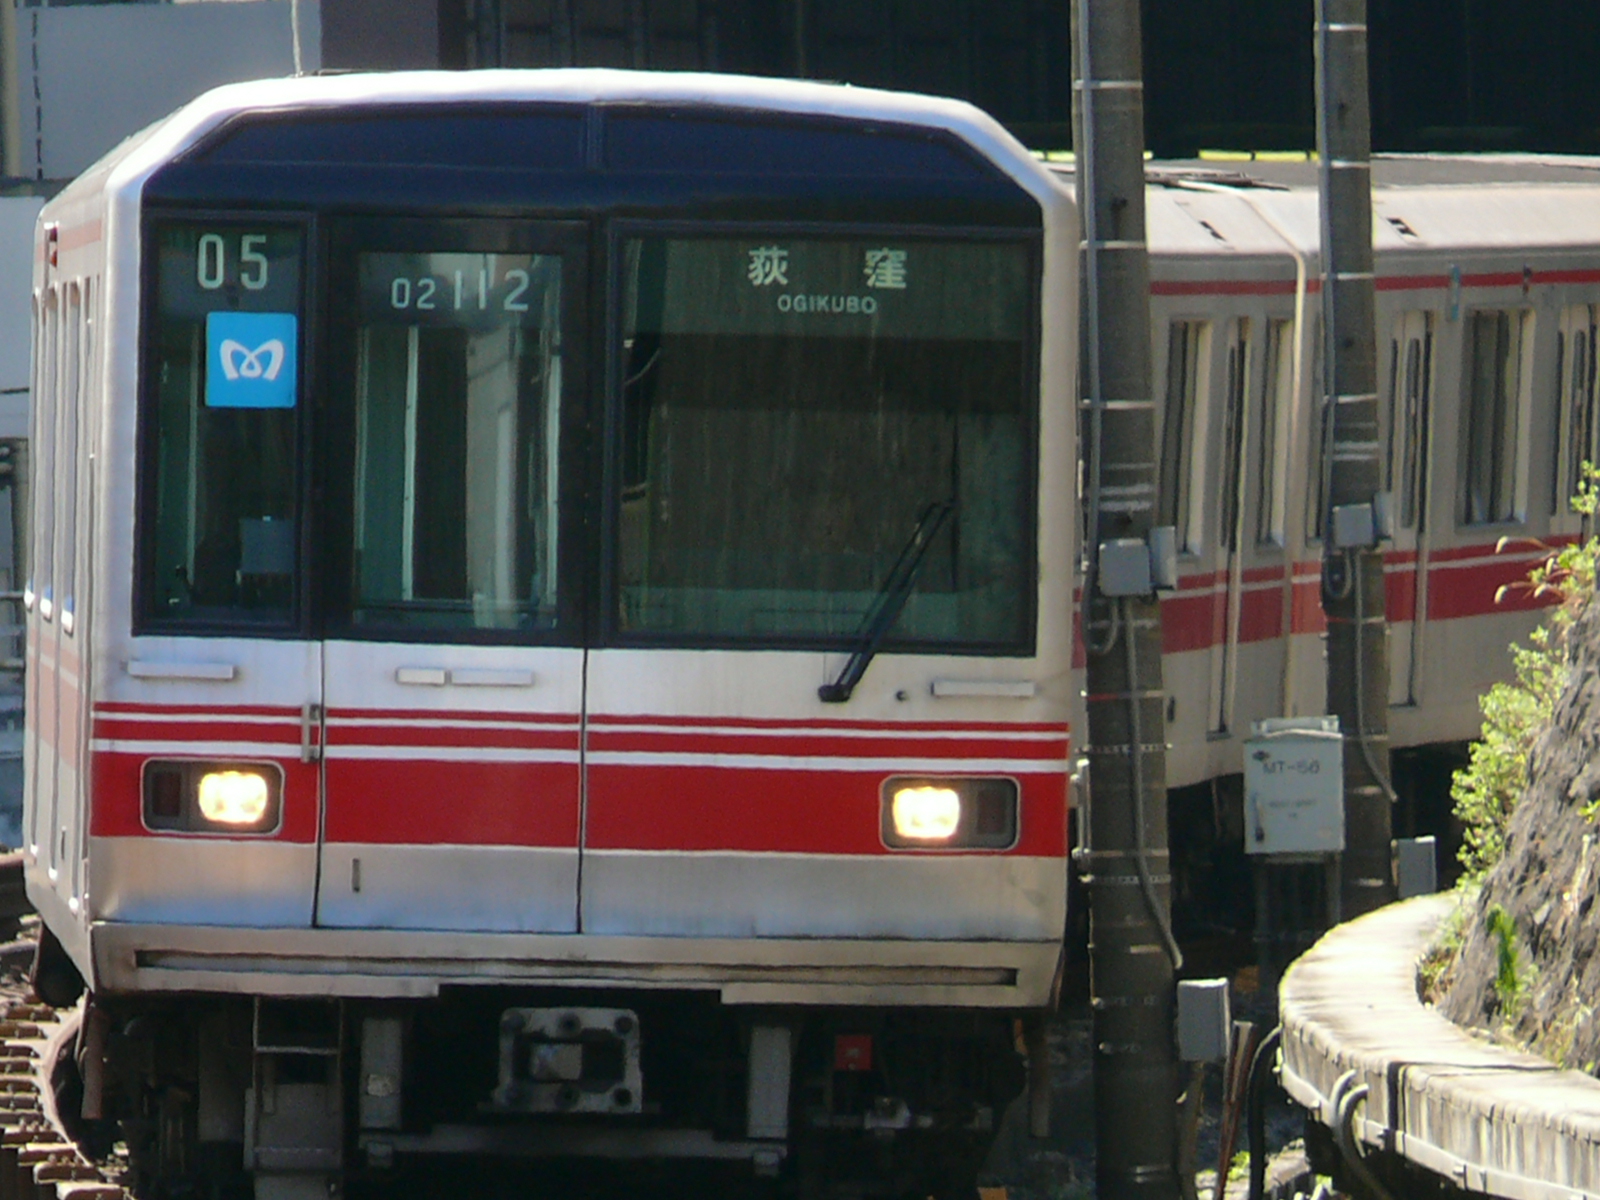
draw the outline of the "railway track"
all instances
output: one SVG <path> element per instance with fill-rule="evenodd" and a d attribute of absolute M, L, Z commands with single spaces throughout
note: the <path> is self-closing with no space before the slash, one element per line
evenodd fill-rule
<path fill-rule="evenodd" d="M 131 1194 L 121 1181 L 119 1164 L 93 1162 L 76 1143 L 57 1105 L 59 1070 L 75 1051 L 82 1014 L 81 1005 L 61 1011 L 39 1001 L 27 981 L 37 929 L 22 883 L 22 855 L 0 855 L 0 934 L 11 938 L 0 945 L 0 1200 L 130 1200 Z"/>

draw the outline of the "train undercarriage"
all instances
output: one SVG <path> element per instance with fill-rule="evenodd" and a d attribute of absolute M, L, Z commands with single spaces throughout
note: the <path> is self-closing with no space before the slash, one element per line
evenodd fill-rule
<path fill-rule="evenodd" d="M 483 1159 L 694 1160 L 720 1163 L 795 1196 L 969 1196 L 1005 1110 L 1026 1088 L 1022 1022 L 1005 1013 L 978 1010 L 742 1009 L 698 993 L 454 987 L 427 1001 L 283 1000 L 238 997 L 92 998 L 77 1053 L 87 1143 L 126 1144 L 139 1196 L 319 1200 L 347 1189 L 379 1192 L 427 1157 L 452 1155 Z"/>

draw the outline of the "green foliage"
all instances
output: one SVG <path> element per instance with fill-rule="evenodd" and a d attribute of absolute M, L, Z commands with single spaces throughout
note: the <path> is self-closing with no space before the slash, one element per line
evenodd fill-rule
<path fill-rule="evenodd" d="M 1493 985 L 1502 1013 L 1513 1017 L 1531 985 L 1531 967 L 1525 967 L 1517 945 L 1517 933 L 1514 921 L 1500 904 L 1493 904 L 1489 909 L 1486 920 L 1487 932 L 1495 939 L 1496 959 L 1496 974 Z"/>
<path fill-rule="evenodd" d="M 1479 880 L 1503 855 L 1509 818 L 1527 782 L 1528 757 L 1540 729 L 1548 722 L 1567 679 L 1567 642 L 1574 621 L 1595 592 L 1596 568 L 1600 560 L 1600 540 L 1590 537 L 1553 550 L 1530 572 L 1526 581 L 1500 591 L 1518 591 L 1555 602 L 1543 624 L 1532 633 L 1530 647 L 1512 644 L 1513 679 L 1493 686 L 1479 701 L 1484 718 L 1480 740 L 1470 746 L 1468 766 L 1455 773 L 1452 789 L 1455 811 L 1465 830 L 1459 857 L 1469 881 Z M 1600 471 L 1587 462 L 1572 505 L 1589 523 L 1600 506 Z"/>
<path fill-rule="evenodd" d="M 1497 963 L 1494 987 L 1503 1004 L 1515 995 L 1517 984 L 1517 954 L 1515 944 L 1515 925 L 1502 905 L 1496 904 L 1489 909 L 1486 923 L 1488 931 L 1496 940 Z"/>
<path fill-rule="evenodd" d="M 1538 730 L 1550 717 L 1565 678 L 1564 664 L 1551 648 L 1548 627 L 1535 630 L 1532 648 L 1512 645 L 1514 680 L 1495 684 L 1479 701 L 1484 719 L 1480 739 L 1469 747 L 1469 764 L 1454 775 L 1452 789 L 1455 812 L 1463 827 L 1463 843 L 1458 855 L 1468 879 L 1477 881 L 1503 856 L 1509 819 L 1526 783 L 1528 756 Z"/>

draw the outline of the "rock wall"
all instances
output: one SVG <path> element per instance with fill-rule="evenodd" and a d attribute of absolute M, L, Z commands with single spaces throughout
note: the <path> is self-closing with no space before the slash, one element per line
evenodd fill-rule
<path fill-rule="evenodd" d="M 1461 951 L 1441 982 L 1440 1011 L 1455 1021 L 1516 1042 L 1561 1065 L 1594 1073 L 1600 1052 L 1600 922 L 1595 902 L 1600 882 L 1600 819 L 1584 815 L 1588 805 L 1600 806 L 1600 603 L 1590 603 L 1572 627 L 1568 644 L 1569 675 L 1550 724 L 1539 736 L 1529 758 L 1529 783 L 1512 816 L 1504 858 L 1490 871 L 1479 894 L 1460 915 Z M 1502 970 L 1502 946 L 1508 941 L 1515 954 L 1513 987 Z M 1514 934 L 1495 915 L 1498 908 L 1509 917 Z"/>

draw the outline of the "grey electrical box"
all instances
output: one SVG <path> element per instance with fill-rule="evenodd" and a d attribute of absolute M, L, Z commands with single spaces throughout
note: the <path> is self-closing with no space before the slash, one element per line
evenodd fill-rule
<path fill-rule="evenodd" d="M 1395 861 L 1398 898 L 1405 899 L 1432 894 L 1438 891 L 1436 848 L 1436 838 L 1430 835 L 1416 838 L 1398 839 L 1395 844 Z"/>
<path fill-rule="evenodd" d="M 1122 538 L 1100 543 L 1098 555 L 1098 585 L 1102 595 L 1110 597 L 1149 596 L 1153 590 L 1149 547 L 1142 539 Z"/>
<path fill-rule="evenodd" d="M 1218 1061 L 1228 1058 L 1231 1030 L 1231 1019 L 1228 980 L 1224 978 L 1180 981 L 1177 986 L 1177 1017 L 1179 1058 L 1185 1062 Z"/>
<path fill-rule="evenodd" d="M 1368 503 L 1335 506 L 1332 513 L 1333 521 L 1334 545 L 1342 549 L 1369 547 L 1375 545 L 1377 538 L 1377 523 L 1373 504 Z"/>
<path fill-rule="evenodd" d="M 1344 847 L 1343 778 L 1343 741 L 1336 716 L 1271 720 L 1254 723 L 1252 737 L 1245 741 L 1245 852 L 1264 855 L 1317 855 L 1341 852 Z"/>

